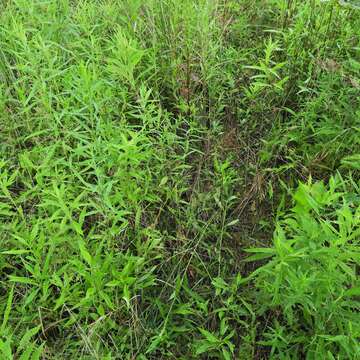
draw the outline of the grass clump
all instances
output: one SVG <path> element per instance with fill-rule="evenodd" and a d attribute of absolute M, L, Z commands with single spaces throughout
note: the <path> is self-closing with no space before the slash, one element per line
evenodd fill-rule
<path fill-rule="evenodd" d="M 359 357 L 358 279 L 359 155 L 359 52 L 360 18 L 355 2 L 212 0 L 120 0 L 82 1 L 58 0 L 13 0 L 0 3 L 0 314 L 0 359 L 233 359 L 302 358 L 355 359 Z"/>

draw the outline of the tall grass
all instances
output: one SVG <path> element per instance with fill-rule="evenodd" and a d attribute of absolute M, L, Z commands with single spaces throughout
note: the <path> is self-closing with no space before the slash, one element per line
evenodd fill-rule
<path fill-rule="evenodd" d="M 119 1 L 15 0 L 0 3 L 0 313 L 0 359 L 9 359 L 244 359 L 287 358 L 356 359 L 359 355 L 358 283 L 359 113 L 359 53 L 360 17 L 357 8 L 336 1 L 326 2 L 222 0 L 123 0 Z"/>

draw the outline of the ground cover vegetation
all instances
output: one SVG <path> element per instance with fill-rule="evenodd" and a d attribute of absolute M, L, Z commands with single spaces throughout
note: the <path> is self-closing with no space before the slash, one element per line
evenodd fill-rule
<path fill-rule="evenodd" d="M 0 5 L 0 241 L 0 359 L 76 359 L 360 359 L 360 319 L 359 247 L 360 231 L 360 18 L 359 1 L 235 0 L 1 0 Z"/>

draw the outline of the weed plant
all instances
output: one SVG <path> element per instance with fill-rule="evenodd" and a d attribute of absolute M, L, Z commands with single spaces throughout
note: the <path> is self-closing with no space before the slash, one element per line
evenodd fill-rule
<path fill-rule="evenodd" d="M 359 359 L 359 283 L 360 55 L 360 14 L 356 1 L 238 0 L 1 0 L 0 5 L 0 246 L 0 360 L 80 359 Z"/>

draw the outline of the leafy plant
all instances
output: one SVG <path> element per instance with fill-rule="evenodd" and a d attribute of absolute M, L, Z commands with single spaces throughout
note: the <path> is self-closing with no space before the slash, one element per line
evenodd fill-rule
<path fill-rule="evenodd" d="M 358 252 L 359 88 L 359 11 L 347 1 L 241 0 L 81 0 L 0 1 L 0 315 L 0 359 L 192 359 L 341 358 L 357 359 L 358 317 Z M 303 182 L 291 201 L 291 195 L 299 180 Z M 246 262 L 246 248 L 252 248 L 252 257 Z M 275 245 L 268 244 L 275 227 Z M 297 205 L 283 214 L 292 200 Z M 310 178 L 324 183 L 305 182 Z M 331 178 L 338 171 L 342 177 Z"/>
<path fill-rule="evenodd" d="M 277 221 L 272 248 L 249 249 L 248 251 L 255 254 L 248 259 L 271 258 L 269 262 L 257 269 L 253 274 L 258 291 L 262 312 L 273 312 L 276 318 L 265 332 L 268 339 L 260 343 L 271 346 L 271 354 L 279 356 L 285 353 L 290 355 L 294 348 L 297 354 L 303 353 L 309 360 L 324 356 L 329 359 L 338 356 L 346 358 L 356 358 L 360 350 L 358 345 L 359 327 L 358 303 L 356 299 L 359 293 L 359 281 L 357 275 L 359 260 L 357 249 L 359 229 L 359 202 L 355 194 L 345 192 L 345 182 L 338 176 L 330 179 L 328 187 L 321 182 L 300 184 L 293 196 L 295 206 L 283 217 Z"/>

